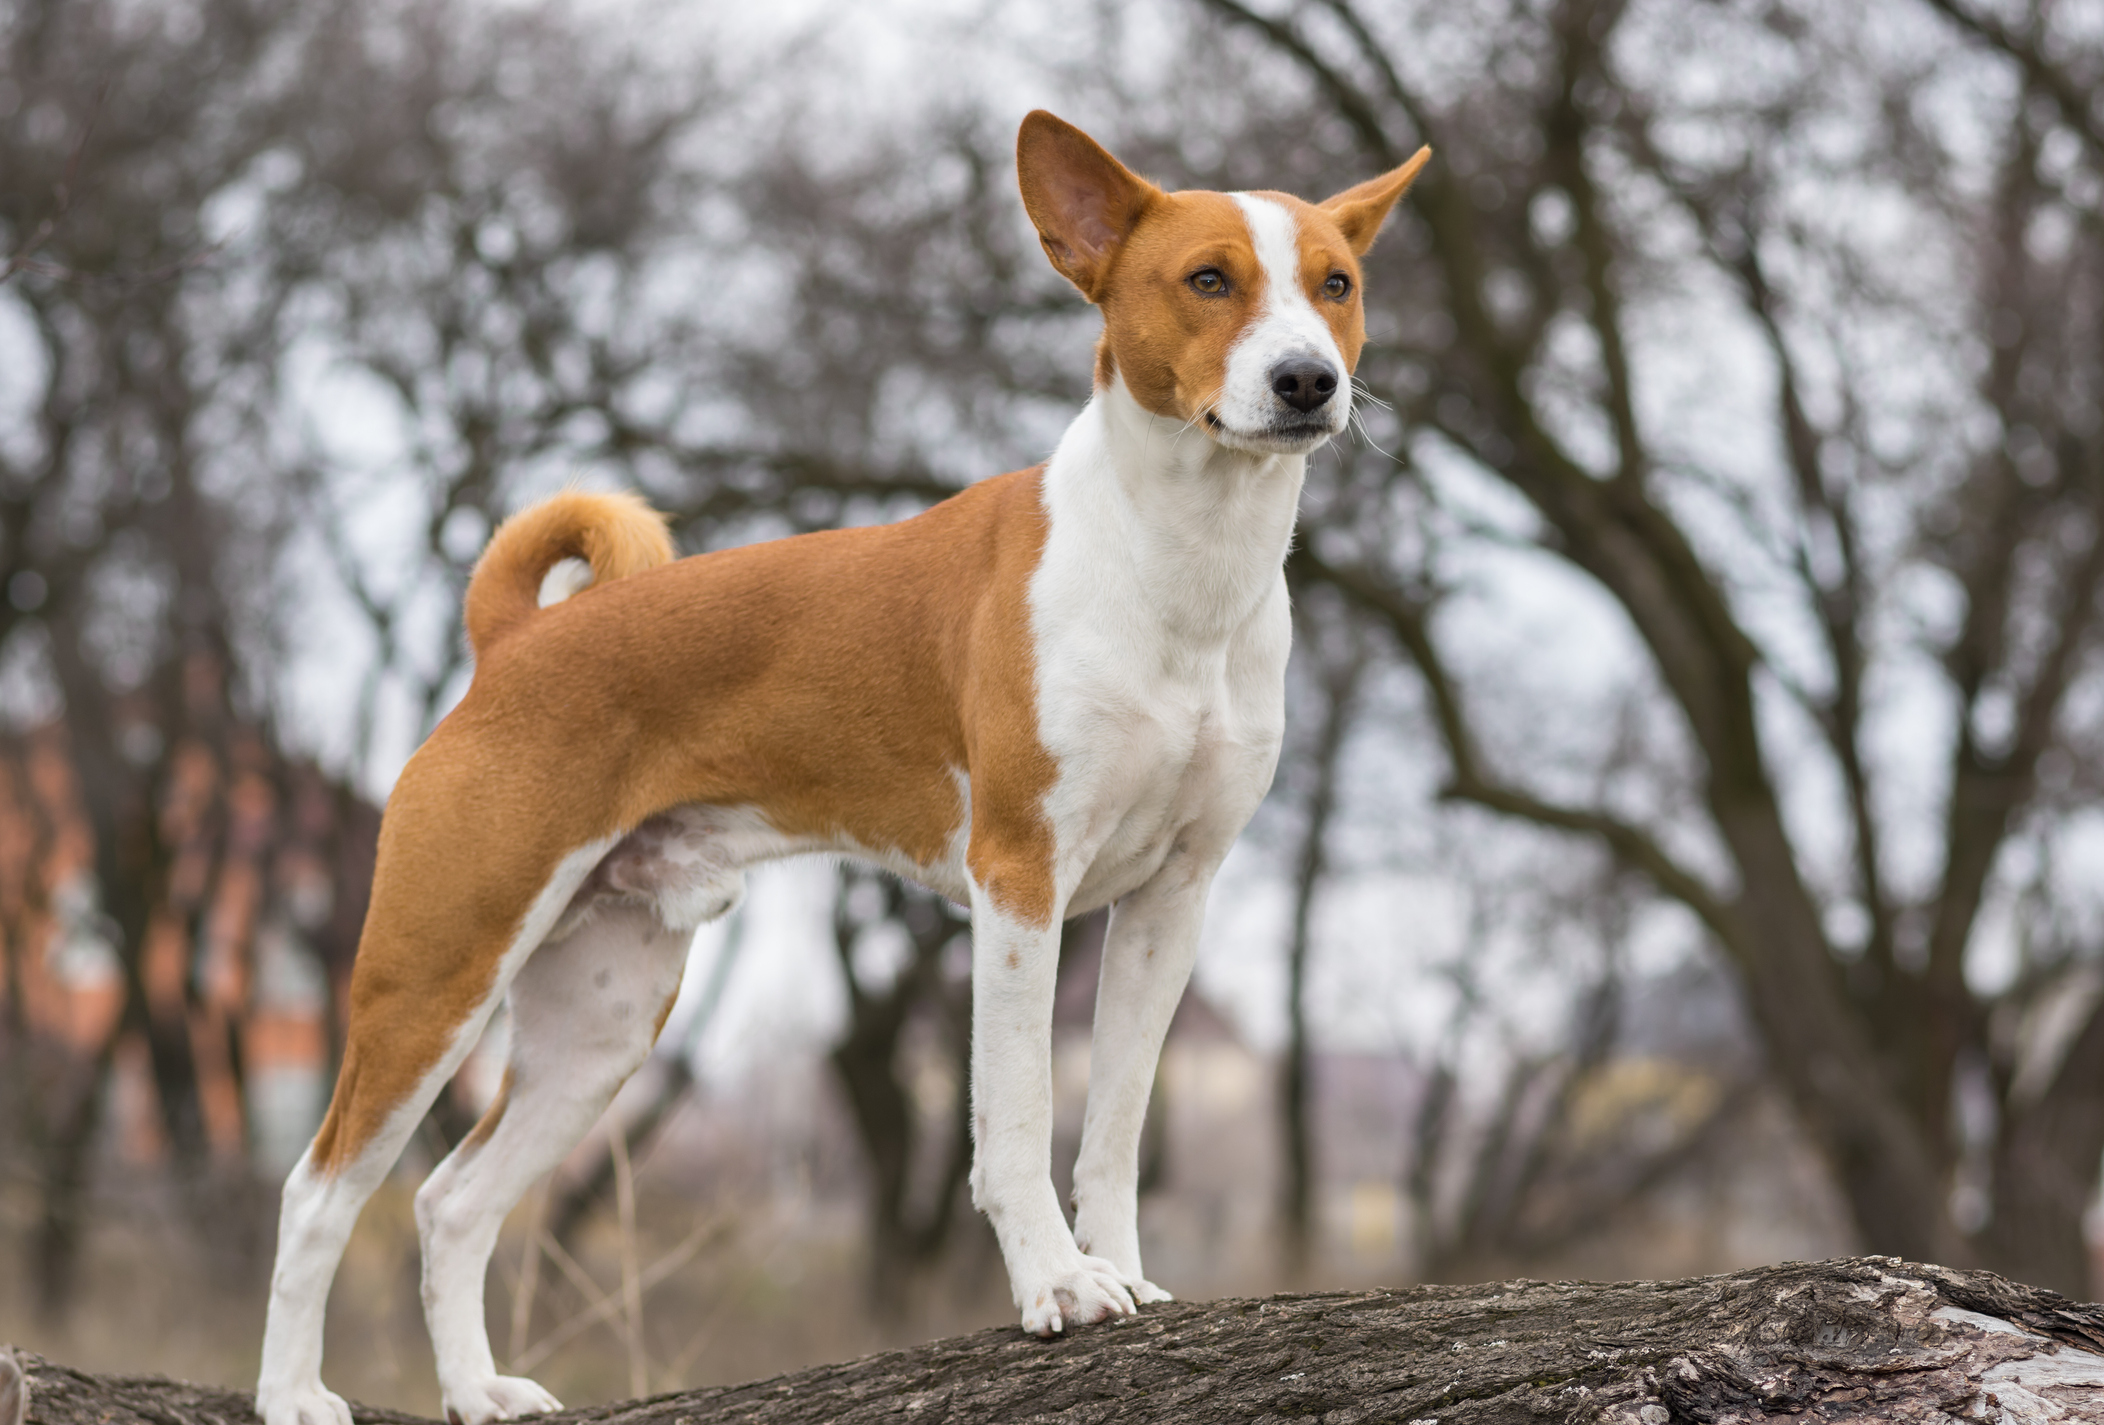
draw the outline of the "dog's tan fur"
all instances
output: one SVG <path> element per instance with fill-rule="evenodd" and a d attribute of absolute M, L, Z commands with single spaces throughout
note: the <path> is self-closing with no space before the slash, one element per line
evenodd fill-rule
<path fill-rule="evenodd" d="M 684 803 L 753 806 L 787 837 L 838 838 L 930 866 L 942 860 L 963 811 L 952 767 L 972 771 L 971 873 L 1015 915 L 1042 925 L 1052 915 L 1051 836 L 1035 810 L 1056 771 L 1037 737 L 1026 595 L 1045 528 L 1035 469 L 990 479 L 910 520 L 732 549 L 666 564 L 662 522 L 636 500 L 575 492 L 532 508 L 500 529 L 474 576 L 466 606 L 479 661 L 468 693 L 404 768 L 383 824 L 372 902 L 352 975 L 349 1036 L 335 1093 L 312 1153 L 322 1172 L 357 1154 L 443 1055 L 459 1026 L 485 1001 L 524 912 L 565 854 Z M 605 581 L 546 610 L 532 605 L 545 571 L 563 557 L 590 557 Z M 530 617 L 532 637 L 508 636 Z"/>
<path fill-rule="evenodd" d="M 1077 130 L 1025 127 L 1020 144 L 1023 197 L 1051 263 L 1105 313 L 1096 355 L 1094 383 L 1101 390 L 1120 374 L 1135 397 L 1151 411 L 1189 421 L 1202 419 L 1223 386 L 1228 352 L 1251 321 L 1264 294 L 1249 231 L 1233 198 L 1216 192 L 1167 193 L 1133 174 L 1092 140 Z M 1332 273 L 1348 274 L 1351 287 L 1344 297 L 1315 299 L 1349 368 L 1355 366 L 1365 339 L 1359 263 L 1395 202 L 1430 158 L 1428 149 L 1395 170 L 1313 206 L 1292 195 L 1266 191 L 1251 195 L 1278 202 L 1299 220 L 1305 285 L 1315 294 Z M 1183 276 L 1210 267 L 1227 278 L 1227 291 L 1218 298 L 1193 300 Z M 1071 216 L 1077 175 L 1087 177 L 1087 192 L 1108 194 L 1078 224 Z"/>
<path fill-rule="evenodd" d="M 481 1291 L 504 1214 L 595 1122 L 662 1030 L 696 929 L 735 905 L 748 865 L 817 848 L 866 857 L 973 905 L 972 1194 L 997 1234 L 1024 1329 L 1044 1335 L 1169 1298 L 1142 1271 L 1137 1215 L 1138 1144 L 1161 1043 L 1196 954 L 1207 886 L 1267 788 L 1279 753 L 1290 617 L 1282 571 L 1308 454 L 1346 427 L 1363 331 L 1357 262 L 1427 155 L 1317 206 L 1279 194 L 1167 194 L 1136 177 L 1080 131 L 1040 111 L 1019 132 L 1018 181 L 1048 256 L 1106 314 L 1094 395 L 1046 465 L 992 478 L 900 524 L 817 534 L 673 561 L 663 522 L 637 499 L 570 492 L 499 529 L 467 592 L 466 620 L 478 663 L 470 690 L 404 769 L 383 824 L 373 897 L 353 974 L 345 1063 L 321 1133 L 287 1182 L 257 1398 L 269 1425 L 351 1425 L 350 1409 L 320 1383 L 326 1291 L 358 1213 L 502 997 L 510 1004 L 509 1069 L 495 1104 L 417 1193 L 426 1314 L 448 1412 L 469 1425 L 560 1408 L 539 1384 L 497 1371 Z M 1060 918 L 1111 904 L 1070 1227 L 1051 1185 L 1050 1033 Z M 592 586 L 543 609 L 542 588 L 564 559 L 590 563 Z"/>

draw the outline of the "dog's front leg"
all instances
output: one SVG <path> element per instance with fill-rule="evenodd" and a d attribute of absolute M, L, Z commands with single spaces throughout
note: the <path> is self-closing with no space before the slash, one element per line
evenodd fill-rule
<path fill-rule="evenodd" d="M 1162 1044 L 1194 963 L 1212 866 L 1196 864 L 1187 852 L 1168 863 L 1148 884 L 1116 903 L 1107 934 L 1095 1006 L 1088 1100 L 1074 1180 L 1075 1236 L 1079 1248 L 1114 1262 L 1124 1284 L 1140 1304 L 1170 1300 L 1170 1294 L 1143 1278 L 1137 1228 L 1138 1153 L 1145 1115 Z"/>
<path fill-rule="evenodd" d="M 976 886 L 973 895 L 972 1117 L 974 1134 L 973 1199 L 995 1228 L 1025 1330 L 1044 1337 L 1136 1309 L 1114 1263 L 1082 1254 L 1065 1220 L 1049 1173 L 1052 1123 L 1051 1018 L 1058 959 L 1059 923 L 1036 926 L 1002 910 Z"/>

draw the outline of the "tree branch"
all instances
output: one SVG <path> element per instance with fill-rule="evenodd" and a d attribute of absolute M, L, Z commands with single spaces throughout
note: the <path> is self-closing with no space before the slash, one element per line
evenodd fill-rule
<path fill-rule="evenodd" d="M 36 262 L 36 255 L 54 237 L 71 210 L 83 157 L 94 132 L 109 91 L 110 81 L 106 76 L 98 89 L 81 132 L 68 156 L 64 172 L 53 188 L 53 209 L 36 226 L 21 247 L 0 261 L 0 285 L 23 271 L 38 271 L 61 277 L 72 277 L 71 273 Z"/>
<path fill-rule="evenodd" d="M 1560 805 L 1503 782 L 1486 772 L 1457 689 L 1428 631 L 1425 606 L 1401 594 L 1364 569 L 1332 565 L 1305 547 L 1294 550 L 1290 563 L 1305 576 L 1331 585 L 1360 607 L 1379 618 L 1403 646 L 1424 679 L 1452 768 L 1442 799 L 1465 801 L 1534 823 L 1601 838 L 1620 861 L 1650 878 L 1662 893 L 1690 908 L 1734 957 L 1744 957 L 1741 929 L 1731 907 L 1695 874 L 1672 857 L 1648 832 L 1605 811 Z"/>
<path fill-rule="evenodd" d="M 1560 178 L 1572 202 L 1577 246 L 1584 263 L 1586 293 L 1590 299 L 1587 319 L 1598 343 L 1606 385 L 1605 400 L 1618 445 L 1618 479 L 1633 483 L 1643 480 L 1649 465 L 1637 422 L 1632 379 L 1622 335 L 1623 307 L 1613 274 L 1615 240 L 1602 215 L 1603 200 L 1588 172 L 1586 150 L 1587 124 L 1577 99 L 1579 85 L 1590 77 L 1605 80 L 1599 42 L 1595 37 L 1593 6 L 1566 3 L 1557 18 L 1561 79 L 1543 125 L 1548 141 L 1549 170 Z"/>
<path fill-rule="evenodd" d="M 2085 140 L 2095 154 L 2104 159 L 2104 128 L 2091 104 L 2094 90 L 2052 63 L 2042 51 L 2035 23 L 2023 34 L 1993 16 L 1977 12 L 1954 0 L 1923 0 L 1930 7 L 1963 30 L 1983 40 L 2017 62 L 2031 84 L 2051 97 L 2066 122 Z"/>
<path fill-rule="evenodd" d="M 1846 493 L 1831 490 L 1820 465 L 1821 434 L 1805 409 L 1800 365 L 1782 327 L 1781 299 L 1770 279 L 1756 235 L 1725 216 L 1725 203 L 1684 176 L 1657 148 L 1640 107 L 1632 105 L 1622 130 L 1643 167 L 1671 194 L 1696 225 L 1713 264 L 1736 281 L 1777 369 L 1775 404 L 1784 457 L 1794 481 L 1805 526 L 1823 520 L 1832 530 L 1840 568 L 1836 579 L 1821 578 L 1801 531 L 1793 563 L 1818 618 L 1836 681 L 1829 696 L 1800 698 L 1827 740 L 1842 771 L 1854 836 L 1858 887 L 1871 923 L 1865 954 L 1885 985 L 1890 983 L 1895 935 L 1895 909 L 1884 879 L 1870 777 L 1860 745 L 1866 660 L 1860 621 L 1868 602 L 1855 510 Z"/>
<path fill-rule="evenodd" d="M 1440 1419 L 1444 1425 L 1503 1425 L 1534 1420 L 1799 1422 L 1994 1418 L 2021 1401 L 2040 1418 L 2090 1418 L 2104 1377 L 2104 1310 L 1996 1277 L 1876 1257 L 1767 1267 L 1704 1279 L 1613 1284 L 1517 1282 L 1169 1304 L 1043 1342 L 1002 1327 L 752 1383 L 564 1411 L 544 1418 L 557 1425 L 875 1425 L 879 1422 L 1099 1422 Z M 99 1377 L 25 1355 L 30 1425 L 245 1425 L 254 1419 L 250 1394 L 146 1378 Z M 357 1425 L 423 1425 L 404 1413 L 354 1406 Z"/>

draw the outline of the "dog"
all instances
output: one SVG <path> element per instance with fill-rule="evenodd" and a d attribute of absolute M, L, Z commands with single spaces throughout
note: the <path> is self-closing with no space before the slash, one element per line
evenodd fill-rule
<path fill-rule="evenodd" d="M 1166 192 L 1136 176 L 1080 130 L 1040 110 L 1023 120 L 1016 147 L 1021 196 L 1051 264 L 1104 313 L 1091 398 L 1044 465 L 991 478 L 895 525 L 811 534 L 677 560 L 662 519 L 635 497 L 569 492 L 502 524 L 478 562 L 464 605 L 476 667 L 468 693 L 407 764 L 384 812 L 372 898 L 352 975 L 346 1051 L 325 1120 L 285 1186 L 256 1401 L 266 1425 L 351 1425 L 347 1406 L 321 1385 L 324 1302 L 355 1218 L 502 999 L 511 1007 L 510 1059 L 496 1101 L 416 1194 L 425 1311 L 448 1419 L 470 1425 L 561 1408 L 537 1383 L 498 1374 L 484 1324 L 483 1281 L 502 1220 L 531 1183 L 566 1156 L 649 1052 L 673 1001 L 694 931 L 735 906 L 750 864 L 810 850 L 859 856 L 972 908 L 971 1195 L 996 1232 L 1024 1330 L 1044 1337 L 1170 1298 L 1143 1273 L 1136 1220 L 1138 1143 L 1158 1053 L 1193 964 L 1209 883 L 1274 777 L 1291 625 L 1283 572 L 1307 456 L 1346 427 L 1364 334 L 1359 261 L 1430 153 L 1316 205 L 1279 193 Z M 1068 1226 L 1051 1179 L 1051 1016 L 1061 920 L 1113 906 L 1097 994 L 1091 1079 Z M 590 585 L 543 606 L 565 560 L 589 565 Z"/>

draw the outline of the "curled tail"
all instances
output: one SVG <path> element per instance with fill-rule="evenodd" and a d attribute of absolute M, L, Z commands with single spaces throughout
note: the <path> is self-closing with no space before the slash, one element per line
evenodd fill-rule
<path fill-rule="evenodd" d="M 590 565 L 593 585 L 620 578 L 672 561 L 675 555 L 664 517 L 633 493 L 605 494 L 572 490 L 551 497 L 509 518 L 497 529 L 476 566 L 465 597 L 465 621 L 471 646 L 479 657 L 538 609 L 541 585 L 550 568 L 565 558 L 583 559 Z"/>

